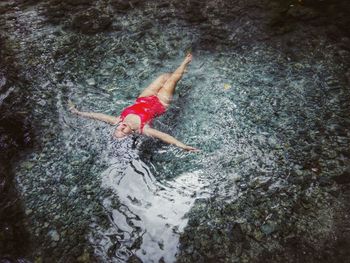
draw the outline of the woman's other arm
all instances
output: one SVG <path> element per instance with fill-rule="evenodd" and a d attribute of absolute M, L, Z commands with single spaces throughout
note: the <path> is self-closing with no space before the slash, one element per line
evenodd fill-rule
<path fill-rule="evenodd" d="M 191 146 L 189 146 L 181 142 L 172 136 L 168 134 L 149 127 L 147 126 L 145 126 L 143 130 L 143 134 L 144 134 L 151 137 L 157 138 L 169 144 L 172 144 L 185 150 L 190 151 L 199 151 L 199 150 Z"/>

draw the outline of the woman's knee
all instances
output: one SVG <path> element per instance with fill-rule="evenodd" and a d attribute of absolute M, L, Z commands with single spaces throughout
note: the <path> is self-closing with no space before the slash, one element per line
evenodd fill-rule
<path fill-rule="evenodd" d="M 165 82 L 170 78 L 172 74 L 170 73 L 165 73 L 161 74 L 161 75 L 163 83 L 164 82 Z"/>

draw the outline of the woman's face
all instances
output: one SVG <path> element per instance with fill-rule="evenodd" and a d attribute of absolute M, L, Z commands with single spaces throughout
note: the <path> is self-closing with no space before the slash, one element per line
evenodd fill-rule
<path fill-rule="evenodd" d="M 125 123 L 121 122 L 116 129 L 114 133 L 114 136 L 117 138 L 121 138 L 125 137 L 130 134 L 132 133 L 132 129 Z"/>

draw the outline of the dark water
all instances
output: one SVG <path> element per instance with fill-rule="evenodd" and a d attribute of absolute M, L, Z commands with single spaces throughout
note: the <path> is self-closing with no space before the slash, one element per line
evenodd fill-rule
<path fill-rule="evenodd" d="M 350 42 L 346 2 L 316 1 L 287 2 L 269 1 L 124 1 L 43 1 L 35 2 L 3 1 L 0 6 L 1 22 L 0 102 L 1 116 L 1 186 L 0 255 L 2 261 L 59 262 L 263 262 L 345 262 L 348 256 L 349 241 L 347 216 L 349 211 L 349 70 Z M 193 54 L 193 62 L 178 86 L 176 96 L 170 110 L 155 122 L 155 127 L 201 149 L 200 153 L 190 153 L 142 136 L 115 142 L 111 137 L 114 127 L 74 116 L 67 111 L 67 102 L 69 98 L 81 109 L 116 115 L 134 100 L 144 87 L 160 74 L 174 70 L 189 49 Z"/>

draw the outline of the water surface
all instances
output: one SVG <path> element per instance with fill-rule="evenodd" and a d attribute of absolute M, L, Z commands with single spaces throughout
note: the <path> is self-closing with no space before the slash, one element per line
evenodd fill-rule
<path fill-rule="evenodd" d="M 318 261 L 324 255 L 335 258 L 336 245 L 332 240 L 333 235 L 345 241 L 347 236 L 341 233 L 347 198 L 340 189 L 345 183 L 349 164 L 349 92 L 347 78 L 349 51 L 345 48 L 348 40 L 334 24 L 325 24 L 319 10 L 298 4 L 286 6 L 267 1 L 249 5 L 236 1 L 233 6 L 225 1 L 181 4 L 176 1 L 160 4 L 151 2 L 136 4 L 122 12 L 102 1 L 95 5 L 103 17 L 108 12 L 111 24 L 108 30 L 99 33 L 83 32 L 70 20 L 89 9 L 85 6 L 70 6 L 67 18 L 58 18 L 49 12 L 59 12 L 65 3 L 48 5 L 44 3 L 15 6 L 3 15 L 7 48 L 14 52 L 10 55 L 18 64 L 21 80 L 0 92 L 0 105 L 16 94 L 31 94 L 23 97 L 32 106 L 26 109 L 36 141 L 35 146 L 14 169 L 19 195 L 23 202 L 26 226 L 31 237 L 31 251 L 19 255 L 31 261 L 58 262 L 125 262 L 129 260 L 148 262 L 208 262 L 215 259 L 219 262 L 258 262 L 260 258 L 270 258 L 273 263 L 293 258 Z M 178 87 L 172 106 L 166 114 L 155 121 L 154 127 L 202 150 L 198 153 L 189 153 L 144 136 L 115 141 L 112 137 L 114 128 L 106 124 L 76 117 L 67 110 L 67 102 L 70 98 L 80 110 L 102 112 L 117 116 L 124 107 L 131 104 L 142 90 L 161 73 L 175 70 L 188 50 L 192 50 L 193 61 Z M 91 18 L 99 29 L 98 18 Z M 347 254 L 340 249 L 339 258 Z M 288 22 L 280 19 L 284 13 Z"/>

